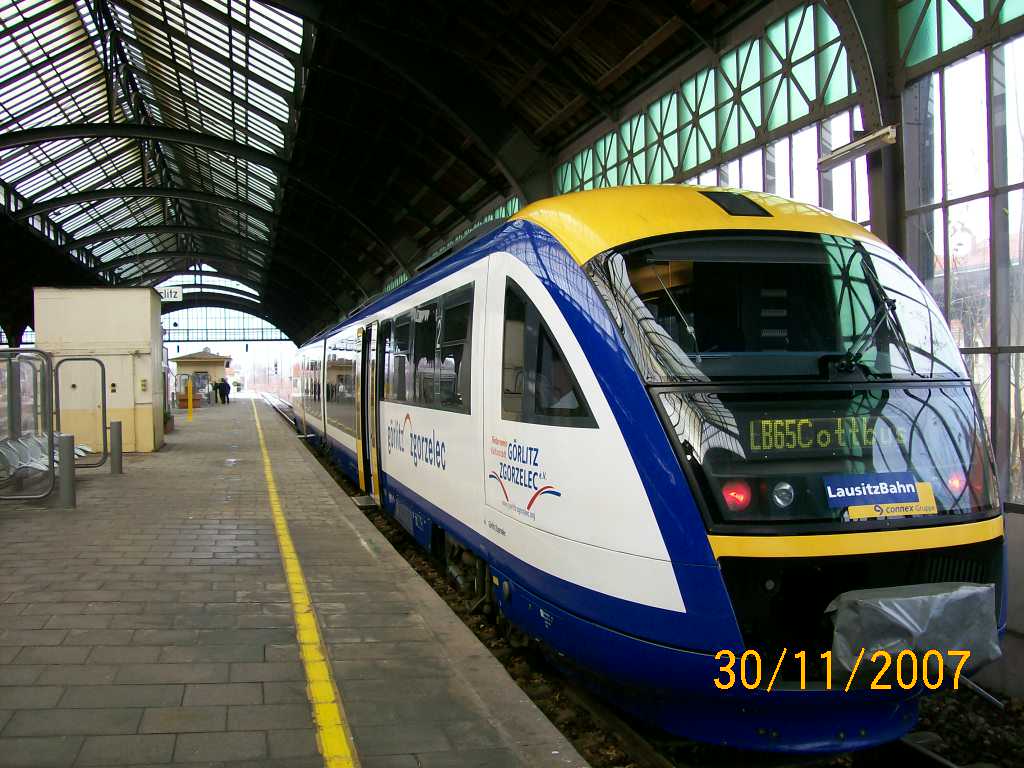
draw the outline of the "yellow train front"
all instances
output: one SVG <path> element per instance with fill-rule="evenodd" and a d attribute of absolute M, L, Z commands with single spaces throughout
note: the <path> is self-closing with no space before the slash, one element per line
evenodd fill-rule
<path fill-rule="evenodd" d="M 617 706 L 666 731 L 723 745 L 785 751 L 833 751 L 868 746 L 898 737 L 914 726 L 921 694 L 943 687 L 997 656 L 1006 613 L 1003 522 L 987 434 L 960 353 L 933 299 L 900 259 L 866 230 L 812 207 L 761 194 L 669 185 L 589 191 L 540 201 L 313 340 L 302 349 L 302 430 L 325 442 L 345 471 L 425 546 L 477 560 L 499 610 Z"/>

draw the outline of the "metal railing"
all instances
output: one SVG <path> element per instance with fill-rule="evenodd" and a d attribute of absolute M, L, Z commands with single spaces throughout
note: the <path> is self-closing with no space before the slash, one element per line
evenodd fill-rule
<path fill-rule="evenodd" d="M 3 376 L 5 400 L 5 419 L 6 435 L 0 434 L 0 500 L 36 500 L 48 497 L 54 491 L 56 471 L 54 452 L 55 443 L 52 417 L 53 366 L 51 356 L 39 350 L 0 350 L 0 372 Z M 40 480 L 44 482 L 43 489 L 22 493 L 27 480 Z M 29 405 L 30 431 L 25 430 L 25 405 Z M 27 399 L 23 385 L 31 386 L 31 394 Z"/>

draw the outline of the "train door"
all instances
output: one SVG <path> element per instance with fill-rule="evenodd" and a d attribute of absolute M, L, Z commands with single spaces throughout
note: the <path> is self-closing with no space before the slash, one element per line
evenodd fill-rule
<path fill-rule="evenodd" d="M 360 352 L 358 358 L 356 405 L 359 411 L 357 443 L 357 452 L 360 489 L 380 504 L 379 472 L 378 467 L 379 426 L 377 402 L 377 354 L 376 349 L 377 323 L 373 322 L 357 332 L 360 343 Z"/>

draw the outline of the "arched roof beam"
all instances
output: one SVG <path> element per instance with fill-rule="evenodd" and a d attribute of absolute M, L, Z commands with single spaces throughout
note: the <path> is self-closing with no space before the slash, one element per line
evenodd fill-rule
<path fill-rule="evenodd" d="M 239 143 L 208 134 L 160 126 L 131 123 L 81 123 L 26 129 L 0 135 L 0 150 L 63 140 L 119 137 L 158 141 L 195 146 L 229 155 L 261 165 L 282 176 L 288 172 L 288 163 L 276 155 Z"/>
<path fill-rule="evenodd" d="M 108 272 L 121 267 L 145 262 L 165 259 L 170 260 L 193 261 L 212 264 L 217 263 L 249 267 L 257 273 L 264 273 L 269 269 L 269 265 L 243 258 L 219 254 L 209 254 L 187 251 L 154 251 L 115 258 L 98 264 L 89 269 L 94 272 Z"/>
<path fill-rule="evenodd" d="M 193 233 L 200 237 L 212 237 L 242 245 L 258 248 L 264 251 L 269 251 L 269 245 L 218 229 L 207 229 L 179 224 L 149 224 L 142 226 L 131 226 L 99 232 L 77 242 L 89 244 L 146 234 L 169 232 Z M 272 263 L 259 266 L 260 271 L 268 276 L 272 266 L 282 266 L 299 275 L 305 280 L 304 286 L 328 298 L 335 309 L 341 308 L 334 296 L 324 286 L 324 275 L 311 273 L 290 260 L 278 259 Z M 189 255 L 194 258 L 212 263 L 217 257 L 198 253 Z M 109 270 L 116 259 L 97 264 L 97 271 Z M 122 265 L 139 259 L 138 255 L 122 256 Z M 156 251 L 151 254 L 143 255 L 161 259 L 163 252 Z M 225 262 L 233 260 L 228 257 L 219 257 Z M 243 263 L 255 265 L 248 260 Z M 234 259 L 236 263 L 242 260 Z M 221 276 L 234 276 L 226 274 Z"/>
<path fill-rule="evenodd" d="M 119 198 L 169 198 L 197 202 L 216 207 L 226 208 L 273 225 L 278 219 L 273 213 L 262 208 L 243 201 L 196 190 L 168 187 L 114 187 L 86 191 L 38 202 L 14 212 L 13 217 L 17 220 L 22 220 L 62 208 L 86 203 Z"/>
<path fill-rule="evenodd" d="M 178 224 L 159 224 L 155 225 L 141 225 L 104 230 L 65 244 L 60 248 L 66 252 L 80 248 L 126 237 L 133 237 L 141 235 L 169 234 L 191 235 L 229 241 L 240 246 L 269 253 L 271 246 L 268 242 L 247 238 L 225 230 Z"/>
<path fill-rule="evenodd" d="M 243 281 L 241 277 L 265 280 L 298 298 L 303 298 L 304 294 L 295 288 L 300 285 L 303 290 L 308 290 L 310 281 L 326 296 L 330 296 L 321 286 L 322 278 L 317 279 L 304 269 L 296 266 L 289 261 L 279 260 L 274 262 L 273 266 L 282 268 L 302 278 L 302 283 L 284 280 L 278 274 L 271 279 L 271 265 L 240 257 L 223 254 L 212 254 L 197 252 L 156 251 L 152 252 L 124 256 L 102 262 L 91 268 L 92 272 L 109 272 L 120 267 L 152 261 L 179 260 L 185 264 L 190 261 L 210 264 L 223 268 L 229 271 L 213 273 L 201 273 Z M 128 279 L 143 278 L 166 270 L 157 270 L 156 272 L 143 273 Z M 179 274 L 197 274 L 186 267 L 178 271 Z M 332 305 L 336 310 L 341 307 L 332 299 Z M 259 289 L 258 285 L 254 283 L 253 287 Z M 247 272 L 253 273 L 251 278 Z"/>
<path fill-rule="evenodd" d="M 253 301 L 260 301 L 259 293 L 263 288 L 259 281 L 253 278 L 243 276 L 229 275 L 222 273 L 199 272 L 192 270 L 174 267 L 166 269 L 134 275 L 119 284 L 129 286 L 156 284 L 175 277 L 182 277 L 189 278 L 198 276 L 231 280 L 242 284 L 257 292 L 257 295 L 248 294 Z M 190 283 L 181 283 L 182 287 L 190 287 Z M 211 288 L 220 287 L 210 283 Z M 194 284 L 199 288 L 202 284 Z"/>
<path fill-rule="evenodd" d="M 261 303 L 266 303 L 266 289 L 257 279 L 235 274 L 216 272 L 218 273 L 197 272 L 180 268 L 169 268 L 132 276 L 121 284 L 128 286 L 140 285 L 145 281 L 150 281 L 154 286 L 161 281 L 181 276 L 188 277 L 199 274 L 211 277 L 234 280 L 261 292 L 260 296 L 252 298 Z M 287 294 L 289 303 L 297 303 L 310 300 L 309 292 L 313 287 L 304 282 L 300 287 L 286 281 L 278 279 L 271 284 L 274 290 L 279 290 Z M 332 301 L 332 308 L 340 312 L 342 308 Z M 329 295 L 320 287 L 315 285 L 316 289 L 321 291 L 325 295 Z M 211 289 L 220 287 L 209 285 Z"/>

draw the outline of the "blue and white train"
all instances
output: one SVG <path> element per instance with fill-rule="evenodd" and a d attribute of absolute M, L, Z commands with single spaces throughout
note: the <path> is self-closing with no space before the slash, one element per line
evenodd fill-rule
<path fill-rule="evenodd" d="M 897 256 L 865 229 L 810 206 L 763 194 L 665 184 L 590 191 L 543 200 L 303 345 L 294 407 L 303 428 L 330 449 L 343 470 L 428 549 L 453 542 L 486 567 L 488 587 L 504 616 L 548 647 L 619 707 L 675 734 L 746 748 L 797 751 L 847 750 L 896 738 L 914 726 L 922 687 L 879 691 L 825 684 L 820 654 L 832 647 L 833 629 L 826 608 L 839 594 L 858 589 L 956 582 L 995 584 L 997 627 L 1006 625 L 1003 523 L 988 439 L 968 375 L 949 328 L 928 292 Z M 764 670 L 723 689 L 722 649 L 741 655 L 752 648 L 762 656 Z M 806 670 L 785 664 L 769 692 L 772 664 L 782 648 L 806 651 Z"/>

